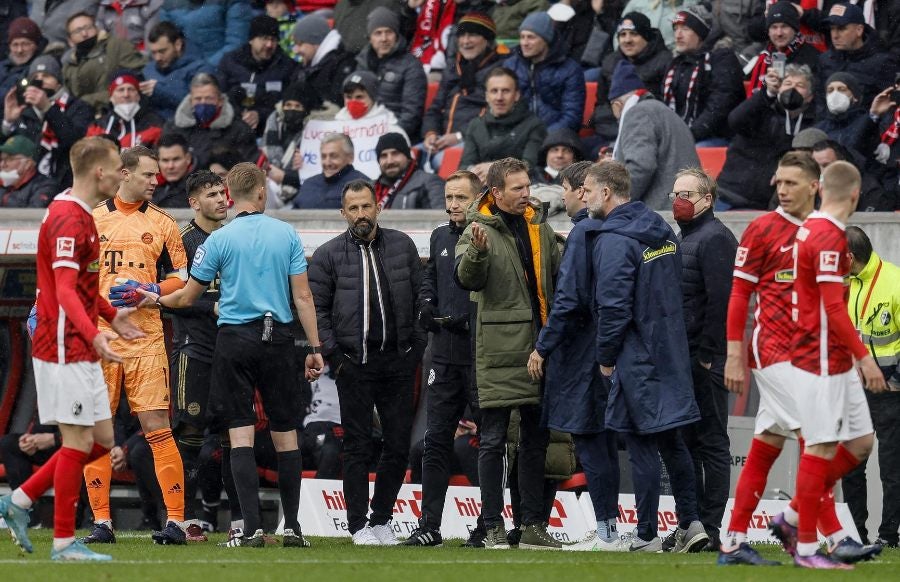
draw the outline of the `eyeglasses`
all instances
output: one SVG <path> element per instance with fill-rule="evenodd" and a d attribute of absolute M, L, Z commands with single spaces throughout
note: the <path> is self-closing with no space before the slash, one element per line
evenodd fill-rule
<path fill-rule="evenodd" d="M 95 24 L 90 24 L 88 25 L 84 25 L 80 27 L 73 29 L 69 33 L 70 37 L 74 37 L 79 36 L 92 31 L 96 30 Z"/>
<path fill-rule="evenodd" d="M 702 196 L 706 194 L 696 191 L 682 191 L 680 192 L 669 192 L 668 197 L 671 202 L 678 198 L 685 200 L 688 200 L 694 195 Z"/>

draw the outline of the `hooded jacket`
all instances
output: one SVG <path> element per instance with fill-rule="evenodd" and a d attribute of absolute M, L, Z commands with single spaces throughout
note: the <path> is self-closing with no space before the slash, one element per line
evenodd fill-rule
<path fill-rule="evenodd" d="M 349 52 L 344 46 L 337 30 L 331 30 L 320 45 L 311 63 L 297 66 L 295 81 L 304 82 L 311 87 L 326 101 L 330 101 L 340 107 L 343 103 L 343 82 L 356 68 L 356 62 L 355 55 Z"/>
<path fill-rule="evenodd" d="M 372 248 L 386 275 L 396 330 L 397 352 L 405 354 L 411 351 L 421 356 L 427 342 L 427 335 L 416 323 L 417 304 L 422 280 L 422 268 L 417 249 L 413 241 L 403 232 L 378 226 L 375 239 L 367 243 L 356 238 L 348 230 L 320 246 L 311 259 L 308 273 L 310 287 L 316 307 L 319 335 L 323 348 L 323 354 L 333 362 L 345 357 L 358 365 L 366 361 L 367 322 L 364 318 L 362 301 L 368 301 L 369 294 L 364 258 L 370 256 L 365 247 Z"/>
<path fill-rule="evenodd" d="M 859 83 L 862 92 L 860 101 L 867 109 L 879 92 L 892 85 L 898 68 L 898 60 L 896 54 L 884 50 L 875 31 L 867 25 L 864 34 L 862 47 L 856 50 L 837 50 L 832 48 L 819 55 L 818 83 L 815 90 L 817 107 L 817 113 L 821 115 L 827 111 L 825 100 L 827 79 L 836 72 L 845 72 L 853 74 Z"/>
<path fill-rule="evenodd" d="M 540 382 L 531 379 L 526 366 L 541 327 L 545 324 L 554 292 L 554 280 L 560 264 L 560 252 L 555 233 L 547 222 L 541 207 L 533 204 L 527 207 L 524 215 L 534 264 L 539 314 L 535 312 L 515 237 L 499 214 L 494 212 L 494 197 L 488 192 L 470 206 L 467 212 L 468 225 L 456 246 L 456 281 L 464 289 L 471 291 L 470 299 L 477 305 L 473 335 L 475 379 L 481 408 L 511 407 L 540 404 Z M 480 251 L 472 245 L 472 223 L 478 223 L 486 229 L 488 242 L 486 251 Z"/>
<path fill-rule="evenodd" d="M 214 68 L 201 58 L 190 56 L 184 54 L 164 70 L 159 69 L 156 62 L 151 60 L 144 66 L 143 73 L 145 79 L 157 81 L 152 95 L 146 98 L 149 105 L 165 119 L 171 118 L 185 95 L 189 93 L 191 79 L 200 72 L 214 74 Z"/>
<path fill-rule="evenodd" d="M 620 432 L 651 434 L 686 425 L 701 419 L 694 397 L 687 339 L 682 310 L 682 295 L 678 284 L 682 276 L 681 250 L 675 234 L 662 217 L 649 209 L 643 202 L 634 200 L 612 210 L 600 228 L 592 250 L 592 262 L 595 274 L 594 298 L 597 318 L 597 363 L 609 367 L 615 366 L 606 417 L 607 428 Z"/>
<path fill-rule="evenodd" d="M 486 53 L 475 58 L 478 63 L 475 88 L 470 91 L 462 90 L 461 85 L 461 56 L 458 52 L 456 58 L 443 72 L 438 90 L 424 117 L 422 129 L 423 136 L 429 133 L 443 134 L 457 132 L 465 132 L 470 122 L 482 114 L 486 107 L 485 92 L 485 81 L 488 73 L 498 64 L 502 57 L 492 46 Z"/>
<path fill-rule="evenodd" d="M 460 169 L 483 162 L 494 161 L 508 157 L 518 157 L 533 167 L 537 162 L 539 149 L 546 134 L 544 123 L 530 110 L 525 102 L 520 100 L 507 115 L 497 118 L 489 111 L 482 116 L 471 121 L 465 133 L 464 149 L 460 162 Z"/>
<path fill-rule="evenodd" d="M 547 360 L 543 415 L 549 428 L 572 434 L 595 434 L 605 429 L 604 421 L 609 385 L 598 372 L 595 337 L 596 321 L 593 316 L 592 266 L 590 259 L 590 247 L 603 221 L 588 218 L 586 208 L 572 218 L 574 226 L 567 237 L 556 283 L 556 289 L 547 323 L 541 331 L 535 347 L 539 354 Z"/>
<path fill-rule="evenodd" d="M 243 161 L 256 162 L 259 155 L 255 134 L 242 120 L 236 118 L 234 109 L 228 101 L 224 100 L 219 115 L 206 127 L 199 126 L 193 112 L 189 93 L 184 98 L 176 111 L 174 119 L 167 121 L 163 129 L 164 136 L 170 133 L 179 133 L 186 138 L 191 148 L 196 168 L 207 168 L 211 150 L 217 146 L 229 146 Z"/>
<path fill-rule="evenodd" d="M 223 93 L 227 94 L 236 111 L 241 112 L 249 110 L 257 111 L 259 115 L 259 122 L 257 126 L 257 134 L 262 135 L 265 121 L 272 112 L 275 106 L 281 99 L 282 92 L 291 82 L 297 65 L 280 47 L 276 47 L 273 57 L 264 63 L 253 59 L 250 44 L 244 46 L 223 56 L 218 65 L 218 76 Z M 250 85 L 255 87 L 251 105 L 244 105 L 244 101 L 251 98 L 246 87 Z"/>
<path fill-rule="evenodd" d="M 123 69 L 139 71 L 144 67 L 145 60 L 129 41 L 115 37 L 110 37 L 106 31 L 99 31 L 96 44 L 84 59 L 77 59 L 75 50 L 69 50 L 62 59 L 63 84 L 76 96 L 96 109 L 104 108 L 109 102 L 109 93 L 108 88 L 111 74 Z"/>
<path fill-rule="evenodd" d="M 583 160 L 585 156 L 581 141 L 575 132 L 567 128 L 562 128 L 548 132 L 543 142 L 538 157 L 538 161 L 536 165 L 530 173 L 533 185 L 543 184 L 562 185 L 560 175 L 553 176 L 546 171 L 547 161 L 547 156 L 550 149 L 556 146 L 563 146 L 567 147 L 573 151 L 575 162 Z"/>
<path fill-rule="evenodd" d="M 378 58 L 369 44 L 356 57 L 357 69 L 369 71 L 378 77 L 377 101 L 395 113 L 406 134 L 414 139 L 419 134 L 427 88 L 427 78 L 421 62 L 407 51 L 407 42 L 400 36 L 393 50 L 383 58 Z"/>
<path fill-rule="evenodd" d="M 583 71 L 578 63 L 567 56 L 565 42 L 557 41 L 550 45 L 549 51 L 544 60 L 536 64 L 524 57 L 520 47 L 515 48 L 512 54 L 503 65 L 516 73 L 522 101 L 528 104 L 529 109 L 541 119 L 549 131 L 561 128 L 567 128 L 577 131 L 581 128 L 583 119 L 585 98 L 585 87 Z"/>

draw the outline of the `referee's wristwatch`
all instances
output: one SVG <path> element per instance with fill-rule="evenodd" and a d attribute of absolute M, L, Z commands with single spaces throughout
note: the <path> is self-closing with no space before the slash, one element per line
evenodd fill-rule
<path fill-rule="evenodd" d="M 315 346 L 310 345 L 312 346 L 309 346 L 310 350 L 310 354 L 321 354 L 322 352 L 322 347 L 321 345 Z"/>

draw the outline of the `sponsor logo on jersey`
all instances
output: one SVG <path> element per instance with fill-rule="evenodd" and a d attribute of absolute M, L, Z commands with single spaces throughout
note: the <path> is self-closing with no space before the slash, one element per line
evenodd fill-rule
<path fill-rule="evenodd" d="M 794 279 L 793 269 L 784 269 L 786 270 L 777 271 L 774 276 L 774 281 L 780 283 L 793 283 Z"/>
<path fill-rule="evenodd" d="M 646 248 L 643 254 L 643 262 L 647 263 L 663 256 L 673 254 L 677 251 L 677 244 L 671 241 L 667 241 L 662 247 L 655 249 Z"/>
<path fill-rule="evenodd" d="M 198 266 L 202 264 L 204 258 L 206 253 L 205 249 L 201 245 L 196 251 L 194 256 L 193 265 Z"/>

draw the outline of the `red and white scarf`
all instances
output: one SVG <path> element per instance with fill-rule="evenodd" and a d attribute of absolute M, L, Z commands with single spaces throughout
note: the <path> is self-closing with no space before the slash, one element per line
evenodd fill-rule
<path fill-rule="evenodd" d="M 747 89 L 747 97 L 749 97 L 754 91 L 763 87 L 768 68 L 771 66 L 773 54 L 779 51 L 770 41 L 765 50 L 761 52 L 754 67 L 749 79 L 750 83 Z M 786 56 L 787 60 L 806 43 L 802 35 L 796 34 L 792 40 L 785 48 L 782 52 Z"/>
<path fill-rule="evenodd" d="M 45 114 L 42 130 L 42 135 L 40 145 L 47 150 L 53 150 L 57 148 L 59 144 L 58 138 L 46 119 L 46 115 Z M 69 101 L 69 93 L 65 92 L 64 94 L 54 101 L 54 105 L 58 107 L 61 112 L 65 112 Z"/>
<path fill-rule="evenodd" d="M 894 111 L 892 122 L 881 136 L 880 142 L 889 146 L 893 146 L 894 144 L 900 136 L 900 107 L 896 107 Z"/>
<path fill-rule="evenodd" d="M 695 116 L 697 107 L 696 100 L 695 89 L 700 72 L 701 66 L 706 70 L 710 70 L 710 54 L 708 51 L 697 63 L 692 70 L 685 98 L 684 114 L 681 116 L 690 127 Z M 677 109 L 675 96 L 672 87 L 676 67 L 674 62 L 667 71 L 664 83 L 663 96 L 663 101 L 668 107 L 674 111 Z"/>

